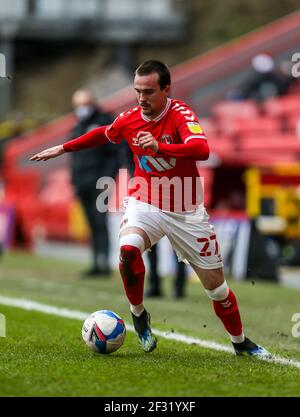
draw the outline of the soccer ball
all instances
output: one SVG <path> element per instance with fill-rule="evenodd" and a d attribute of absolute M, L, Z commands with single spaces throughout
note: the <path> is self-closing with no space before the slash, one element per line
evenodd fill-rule
<path fill-rule="evenodd" d="M 106 354 L 112 353 L 121 347 L 124 341 L 126 333 L 126 330 L 124 322 L 119 315 L 109 310 L 99 310 L 90 315 L 83 323 L 82 332 L 82 338 L 87 345 L 97 353 Z"/>

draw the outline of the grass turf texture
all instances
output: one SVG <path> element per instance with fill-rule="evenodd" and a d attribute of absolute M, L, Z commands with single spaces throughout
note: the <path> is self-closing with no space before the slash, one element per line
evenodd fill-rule
<path fill-rule="evenodd" d="M 100 355 L 88 350 L 81 338 L 81 321 L 62 318 L 0 305 L 0 312 L 5 314 L 7 322 L 7 338 L 1 338 L 0 396 L 193 396 L 300 396 L 300 370 L 294 368 L 201 348 L 159 338 L 158 348 L 152 354 L 146 354 L 140 350 L 135 335 L 128 331 L 124 345 L 120 350 L 110 355 Z M 130 316 L 118 274 L 108 280 L 79 280 L 78 275 L 78 265 L 18 254 L 8 254 L 1 260 L 0 295 L 29 299 L 62 307 L 90 312 L 106 308 L 115 311 L 130 323 Z M 299 310 L 299 292 L 275 285 L 258 282 L 254 285 L 250 282 L 240 283 L 231 280 L 230 284 L 238 298 L 246 332 L 254 340 L 281 356 L 300 360 L 299 340 L 291 336 L 291 316 Z M 221 325 L 213 313 L 209 301 L 198 283 L 190 282 L 188 288 L 188 298 L 176 302 L 169 297 L 145 302 L 152 315 L 153 327 L 162 330 L 177 331 L 188 335 L 231 345 Z M 165 294 L 170 292 L 171 280 L 165 280 Z"/>

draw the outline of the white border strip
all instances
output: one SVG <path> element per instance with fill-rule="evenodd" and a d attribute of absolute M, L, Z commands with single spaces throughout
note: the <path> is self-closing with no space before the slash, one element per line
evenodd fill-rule
<path fill-rule="evenodd" d="M 0 305 L 5 305 L 11 307 L 15 307 L 31 311 L 35 311 L 43 313 L 72 319 L 85 320 L 90 313 L 52 306 L 25 299 L 13 298 L 0 295 Z M 233 354 L 233 349 L 227 346 L 211 341 L 190 337 L 179 333 L 171 332 L 165 332 L 153 329 L 154 334 L 168 340 L 173 340 L 177 342 L 181 342 L 200 346 L 204 348 L 231 353 Z M 292 366 L 300 369 L 300 362 L 275 356 L 271 359 L 260 359 L 263 360 L 279 364 Z M 125 323 L 127 331 L 135 331 L 132 325 Z"/>

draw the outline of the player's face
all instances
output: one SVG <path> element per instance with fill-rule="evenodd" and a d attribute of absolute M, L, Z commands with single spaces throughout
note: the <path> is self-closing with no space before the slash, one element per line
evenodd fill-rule
<path fill-rule="evenodd" d="M 134 87 L 136 94 L 137 100 L 141 108 L 143 113 L 151 118 L 154 118 L 162 112 L 166 105 L 168 94 L 169 96 L 170 86 L 167 86 L 162 90 L 158 82 L 160 76 L 156 73 L 151 73 L 153 74 L 143 76 L 136 74 L 134 81 Z"/>

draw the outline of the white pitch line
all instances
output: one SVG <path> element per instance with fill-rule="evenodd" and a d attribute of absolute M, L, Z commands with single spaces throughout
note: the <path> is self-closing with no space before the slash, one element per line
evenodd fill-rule
<path fill-rule="evenodd" d="M 11 307 L 15 307 L 31 311 L 35 311 L 43 313 L 72 319 L 85 320 L 91 313 L 68 309 L 49 305 L 25 299 L 13 298 L 0 295 L 0 305 L 5 305 Z M 234 353 L 232 348 L 212 341 L 204 340 L 187 336 L 186 335 L 174 332 L 169 332 L 152 329 L 154 334 L 168 340 L 172 340 L 192 345 L 197 345 L 209 349 L 231 353 Z M 300 362 L 290 359 L 282 358 L 274 355 L 272 359 L 260 359 L 262 360 L 283 365 L 288 365 L 300 369 Z M 125 322 L 126 328 L 129 331 L 134 331 L 133 326 Z"/>

